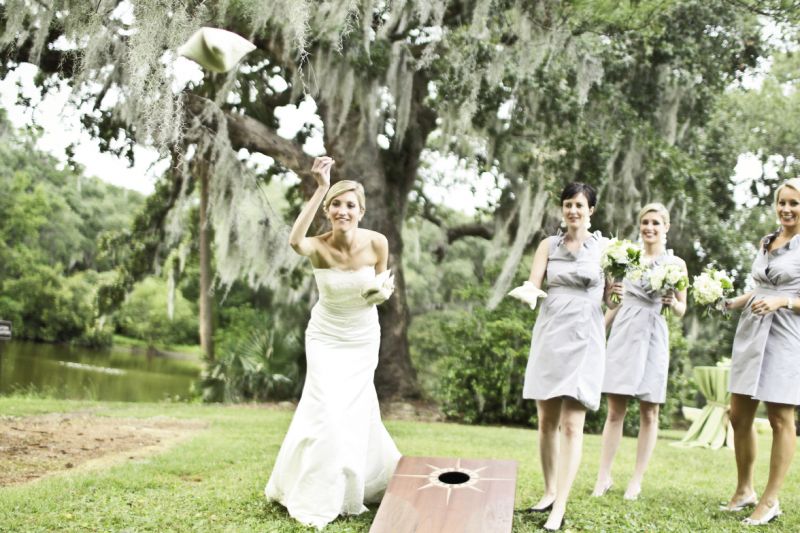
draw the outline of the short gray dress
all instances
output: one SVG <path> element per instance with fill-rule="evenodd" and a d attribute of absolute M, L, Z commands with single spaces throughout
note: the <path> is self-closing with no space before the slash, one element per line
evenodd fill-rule
<path fill-rule="evenodd" d="M 665 319 L 661 314 L 661 294 L 651 289 L 645 275 L 639 280 L 624 279 L 624 292 L 621 306 L 614 319 L 606 347 L 606 370 L 602 388 L 602 392 L 636 397 L 641 400 L 653 403 L 665 403 L 669 363 L 669 344 L 668 329 Z M 653 261 L 651 266 L 680 262 L 669 253 L 664 253 Z"/>
<path fill-rule="evenodd" d="M 592 411 L 599 407 L 605 355 L 604 319 L 601 307 L 605 282 L 599 259 L 607 241 L 596 231 L 583 244 L 575 255 L 565 247 L 563 234 L 549 237 L 549 258 L 546 273 L 547 297 L 542 300 L 542 305 L 533 329 L 531 349 L 526 371 L 523 393 L 523 398 L 543 400 L 564 396 L 572 397 Z"/>
<path fill-rule="evenodd" d="M 764 316 L 757 316 L 751 312 L 750 307 L 755 300 L 771 296 L 796 298 L 800 296 L 800 235 L 794 236 L 791 241 L 781 248 L 768 252 L 768 245 L 779 234 L 776 232 L 765 237 L 760 250 L 753 263 L 751 274 L 756 286 L 740 317 L 733 345 L 729 391 L 763 401 L 783 404 L 800 405 L 800 315 L 783 307 Z"/>

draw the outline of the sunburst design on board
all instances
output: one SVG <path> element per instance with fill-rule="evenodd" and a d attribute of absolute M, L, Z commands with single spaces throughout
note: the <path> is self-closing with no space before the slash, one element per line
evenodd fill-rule
<path fill-rule="evenodd" d="M 427 474 L 395 474 L 396 477 L 425 478 L 429 482 L 416 490 L 422 490 L 430 488 L 442 488 L 446 489 L 446 505 L 449 505 L 449 501 L 453 490 L 467 489 L 479 492 L 486 492 L 478 486 L 482 481 L 515 481 L 514 478 L 493 478 L 481 477 L 480 473 L 488 467 L 488 465 L 473 470 L 461 466 L 461 459 L 457 458 L 455 467 L 439 467 L 426 463 L 426 466 L 430 468 L 431 472 Z M 460 473 L 469 477 L 466 481 L 454 484 L 445 482 L 440 479 L 441 475 L 449 473 Z"/>

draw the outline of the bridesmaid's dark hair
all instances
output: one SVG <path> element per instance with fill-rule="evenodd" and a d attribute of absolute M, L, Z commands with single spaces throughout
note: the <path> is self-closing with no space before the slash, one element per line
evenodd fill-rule
<path fill-rule="evenodd" d="M 597 200 L 597 194 L 595 189 L 590 185 L 580 182 L 574 182 L 567 185 L 562 192 L 560 198 L 561 203 L 568 199 L 572 198 L 578 194 L 583 194 L 587 200 L 590 208 L 595 207 Z"/>

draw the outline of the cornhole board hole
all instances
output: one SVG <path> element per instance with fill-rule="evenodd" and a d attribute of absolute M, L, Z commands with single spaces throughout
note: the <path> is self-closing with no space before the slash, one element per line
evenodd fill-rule
<path fill-rule="evenodd" d="M 402 457 L 388 486 L 369 533 L 496 533 L 511 532 L 514 508 L 517 461 L 500 460 L 421 457 Z"/>

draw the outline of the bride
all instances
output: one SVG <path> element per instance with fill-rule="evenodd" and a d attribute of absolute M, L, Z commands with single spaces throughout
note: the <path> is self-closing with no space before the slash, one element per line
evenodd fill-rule
<path fill-rule="evenodd" d="M 382 423 L 373 378 L 378 361 L 380 330 L 376 305 L 389 297 L 393 289 L 393 280 L 387 270 L 388 244 L 383 234 L 357 227 L 365 211 L 364 189 L 358 182 L 344 180 L 330 186 L 330 170 L 335 161 L 329 157 L 315 158 L 312 170 L 318 187 L 294 223 L 289 239 L 292 249 L 311 260 L 320 298 L 312 310 L 306 333 L 307 375 L 302 395 L 265 489 L 266 497 L 284 504 L 291 516 L 303 524 L 322 528 L 341 514 L 359 514 L 367 510 L 363 503 L 380 499 L 401 455 Z M 332 227 L 331 231 L 315 237 L 306 235 L 320 203 Z"/>

